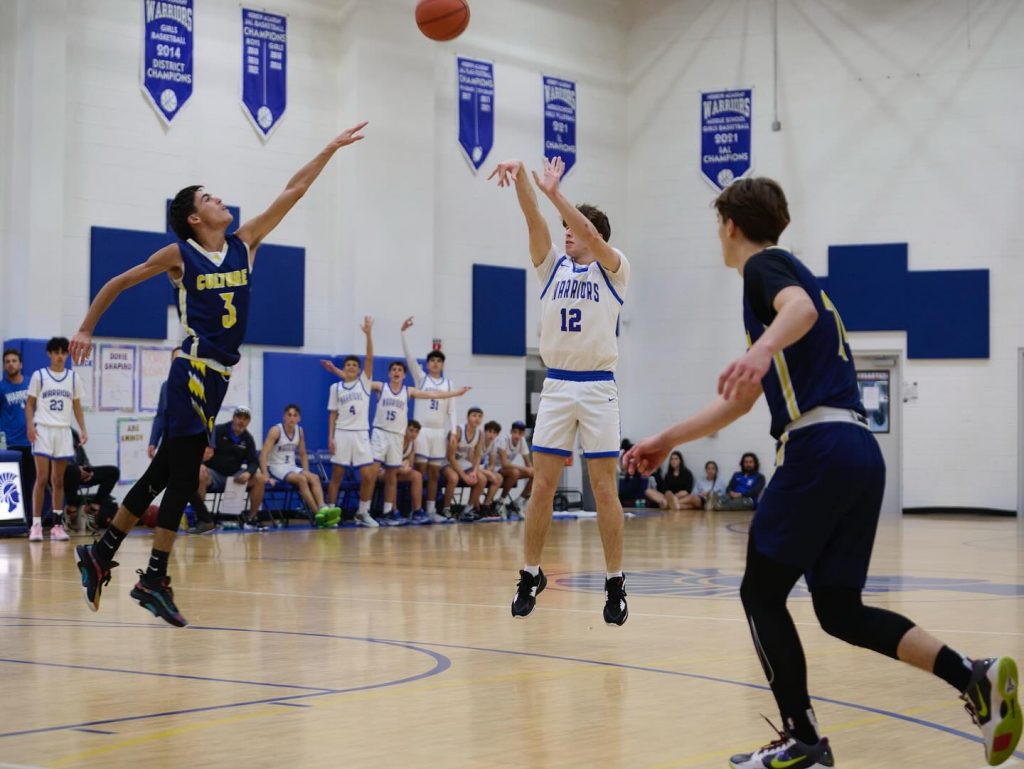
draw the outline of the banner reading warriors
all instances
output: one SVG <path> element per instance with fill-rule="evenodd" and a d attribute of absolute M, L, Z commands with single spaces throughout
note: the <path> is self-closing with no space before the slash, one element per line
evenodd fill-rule
<path fill-rule="evenodd" d="M 475 171 L 479 169 L 486 159 L 493 146 L 494 128 L 494 115 L 493 111 L 495 90 L 493 67 L 491 62 L 461 57 L 457 57 L 457 75 L 459 102 L 458 107 L 459 129 L 459 143 Z"/>
<path fill-rule="evenodd" d="M 193 87 L 193 0 L 143 0 L 144 26 L 144 40 L 142 66 L 142 90 L 165 124 L 169 124 L 191 96 Z"/>
<path fill-rule="evenodd" d="M 242 107 L 261 139 L 266 141 L 276 127 L 286 108 L 287 36 L 287 18 L 283 16 L 260 11 L 242 8 L 243 54 Z"/>
<path fill-rule="evenodd" d="M 544 115 L 544 155 L 547 160 L 560 155 L 565 165 L 564 175 L 567 175 L 576 162 L 576 82 L 543 75 Z"/>
<path fill-rule="evenodd" d="M 752 90 L 719 91 L 701 94 L 701 169 L 703 176 L 720 191 L 750 171 L 752 165 L 751 150 L 751 116 Z"/>

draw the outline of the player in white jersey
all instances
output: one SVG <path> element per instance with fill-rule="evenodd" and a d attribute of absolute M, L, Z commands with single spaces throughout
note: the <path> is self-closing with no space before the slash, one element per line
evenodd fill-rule
<path fill-rule="evenodd" d="M 381 469 L 385 471 L 383 517 L 391 519 L 397 495 L 397 472 L 403 465 L 404 439 L 408 422 L 409 398 L 443 400 L 461 396 L 471 388 L 465 387 L 444 392 L 434 391 L 425 391 L 416 387 L 407 387 L 404 383 L 407 369 L 403 361 L 393 361 L 389 367 L 389 382 L 373 384 L 380 386 L 380 396 L 374 418 L 371 441 L 374 463 L 360 472 L 371 473 L 375 481 Z M 356 518 L 358 523 L 365 526 L 375 527 L 379 525 L 369 514 L 370 500 L 361 498 Z M 435 515 L 431 522 L 444 522 Z"/>
<path fill-rule="evenodd" d="M 452 517 L 450 508 L 455 491 L 460 482 L 471 488 L 469 502 L 459 519 L 468 523 L 477 520 L 480 516 L 477 511 L 477 505 L 488 480 L 479 469 L 482 456 L 483 432 L 482 426 L 483 412 L 479 407 L 471 407 L 467 413 L 467 421 L 462 427 L 456 427 L 454 447 L 449 447 L 447 463 L 444 467 L 445 485 L 442 514 L 447 517 Z"/>
<path fill-rule="evenodd" d="M 411 502 L 411 510 L 409 519 L 403 518 L 396 510 L 392 510 L 391 517 L 388 521 L 391 525 L 403 525 L 410 522 L 416 524 L 430 523 L 422 507 L 423 487 L 423 476 L 415 467 L 415 452 L 416 442 L 421 429 L 420 423 L 414 419 L 409 419 L 403 443 L 403 452 L 402 467 L 396 472 L 396 480 L 400 483 L 409 483 Z"/>
<path fill-rule="evenodd" d="M 426 513 L 436 519 L 436 502 L 441 470 L 453 445 L 457 420 L 454 400 L 440 400 L 432 398 L 417 410 L 417 416 L 422 425 L 416 448 L 416 467 L 426 477 Z M 420 367 L 415 357 L 411 352 L 405 332 L 413 325 L 414 317 L 408 317 L 401 326 L 402 345 L 408 365 L 417 387 L 425 391 L 450 391 L 453 387 L 451 381 L 444 376 L 445 354 L 439 350 L 431 350 L 426 357 L 426 370 Z"/>
<path fill-rule="evenodd" d="M 545 538 L 553 512 L 553 498 L 566 458 L 574 449 L 578 430 L 597 506 L 598 521 L 606 562 L 606 602 L 603 615 L 607 623 L 621 625 L 628 617 L 622 571 L 623 512 L 617 496 L 616 463 L 619 445 L 618 395 L 613 373 L 617 362 L 617 330 L 619 313 L 631 270 L 623 254 L 608 244 L 611 230 L 606 214 L 590 205 L 574 207 L 558 188 L 565 167 L 559 156 L 546 162 L 542 177 L 533 172 L 535 184 L 557 208 L 565 229 L 565 252 L 559 255 L 537 201 L 537 197 L 521 160 L 501 162 L 490 177 L 498 177 L 499 188 L 513 185 L 528 227 L 530 255 L 540 281 L 542 309 L 540 354 L 548 368 L 533 438 L 536 459 L 535 491 L 528 510 L 524 550 L 526 562 L 512 607 L 513 616 L 527 616 L 547 583 L 539 564 Z"/>
<path fill-rule="evenodd" d="M 295 486 L 311 514 L 315 514 L 318 520 L 331 517 L 336 521 L 340 515 L 340 510 L 325 504 L 320 478 L 310 471 L 303 430 L 299 425 L 301 410 L 297 404 L 290 404 L 285 407 L 282 422 L 270 428 L 260 455 L 260 468 L 269 486 L 273 487 L 279 482 L 287 482 Z"/>
<path fill-rule="evenodd" d="M 512 423 L 509 433 L 500 437 L 496 442 L 497 470 L 501 480 L 501 495 L 496 504 L 501 516 L 514 520 L 521 520 L 521 509 L 518 503 L 510 498 L 511 492 L 521 480 L 526 478 L 527 482 L 519 498 L 527 503 L 531 497 L 535 471 L 529 446 L 525 438 L 526 424 L 518 419 Z"/>
<path fill-rule="evenodd" d="M 369 415 L 371 396 L 375 389 L 379 392 L 380 386 L 373 383 L 370 374 L 373 366 L 372 317 L 366 316 L 361 328 L 366 338 L 365 364 L 361 371 L 359 359 L 352 354 L 345 358 L 342 369 L 338 369 L 331 361 L 321 360 L 322 366 L 342 379 L 331 386 L 328 405 L 329 416 L 328 435 L 333 467 L 326 500 L 331 505 L 336 505 L 339 490 L 346 468 L 364 468 L 374 463 L 370 444 Z M 360 499 L 371 499 L 375 479 L 366 473 L 360 475 Z M 326 518 L 317 525 L 328 526 L 338 521 Z"/>
<path fill-rule="evenodd" d="M 65 467 L 75 456 L 71 429 L 73 414 L 80 428 L 80 441 L 83 445 L 88 439 L 80 400 L 83 394 L 82 382 L 74 373 L 65 367 L 70 342 L 64 337 L 54 337 L 48 341 L 46 348 L 51 366 L 35 371 L 30 379 L 25 409 L 27 436 L 32 445 L 36 474 L 33 490 L 33 519 L 28 541 L 43 541 L 41 514 L 47 482 L 51 483 L 54 521 L 50 534 L 53 540 L 66 541 L 70 538 L 65 531 L 63 513 Z"/>
<path fill-rule="evenodd" d="M 481 442 L 481 461 L 479 471 L 485 479 L 487 489 L 485 498 L 480 508 L 481 519 L 496 519 L 500 516 L 494 505 L 495 497 L 502 487 L 503 481 L 499 471 L 499 462 L 497 448 L 499 436 L 501 432 L 501 425 L 497 421 L 491 420 L 484 424 Z"/>

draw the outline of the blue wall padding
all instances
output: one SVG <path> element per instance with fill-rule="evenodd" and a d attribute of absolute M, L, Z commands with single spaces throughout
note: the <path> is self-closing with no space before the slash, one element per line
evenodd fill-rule
<path fill-rule="evenodd" d="M 249 319 L 245 340 L 245 344 L 259 344 L 300 347 L 304 345 L 305 249 L 298 247 L 264 244 L 257 249 L 251 281 L 251 298 Z"/>
<path fill-rule="evenodd" d="M 474 264 L 472 270 L 472 354 L 479 354 L 513 356 L 526 356 L 526 269 Z"/>
<path fill-rule="evenodd" d="M 329 357 L 340 369 L 347 354 L 333 356 L 296 353 L 265 352 L 263 359 L 263 421 L 264 435 L 258 439 L 262 442 L 269 428 L 281 421 L 285 405 L 292 403 L 298 404 L 303 412 L 301 424 L 304 429 L 308 451 L 326 449 L 328 444 L 327 428 L 328 424 L 328 396 L 330 385 L 339 380 L 321 367 L 320 360 Z M 395 359 L 404 362 L 403 358 L 383 357 L 375 356 L 373 377 L 374 381 L 386 381 L 388 368 Z M 376 395 L 371 402 L 370 424 L 376 412 Z M 412 377 L 407 371 L 406 385 L 414 386 Z"/>
<path fill-rule="evenodd" d="M 98 337 L 121 337 L 164 340 L 167 336 L 167 311 L 168 297 L 173 296 L 167 276 L 159 276 L 143 282 L 121 293 L 97 324 L 94 335 Z M 167 234 L 99 227 L 92 227 L 90 242 L 90 302 L 109 279 L 143 262 L 154 252 L 167 245 L 169 241 Z"/>
<path fill-rule="evenodd" d="M 827 278 L 819 278 L 822 287 L 833 301 L 849 331 L 907 331 L 908 359 L 989 358 L 990 311 L 989 270 L 908 271 L 908 244 L 884 244 L 830 246 L 829 251 L 829 273 Z"/>

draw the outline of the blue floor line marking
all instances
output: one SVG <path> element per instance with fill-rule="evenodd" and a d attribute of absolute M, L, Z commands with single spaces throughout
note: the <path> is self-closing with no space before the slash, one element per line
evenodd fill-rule
<path fill-rule="evenodd" d="M 88 728 L 78 728 L 74 730 L 76 731 L 104 735 L 113 735 L 117 733 L 112 731 L 94 729 Z"/>
<path fill-rule="evenodd" d="M 269 703 L 270 704 L 284 706 L 302 708 L 307 708 L 312 706 L 307 704 L 287 702 L 282 702 L 278 701 Z"/>

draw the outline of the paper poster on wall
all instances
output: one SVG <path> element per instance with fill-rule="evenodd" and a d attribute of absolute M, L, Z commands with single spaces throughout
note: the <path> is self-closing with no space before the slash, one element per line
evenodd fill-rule
<path fill-rule="evenodd" d="M 167 347 L 139 346 L 140 370 L 138 393 L 138 411 L 143 412 L 156 412 L 158 408 L 160 388 L 167 379 L 172 358 L 172 348 Z"/>
<path fill-rule="evenodd" d="M 169 125 L 190 97 L 193 89 L 193 0 L 142 0 L 144 24 L 144 41 L 141 66 L 141 82 L 143 93 L 165 125 Z"/>
<path fill-rule="evenodd" d="M 751 144 L 752 90 L 741 90 L 706 92 L 701 94 L 701 173 L 716 189 L 721 190 L 750 171 L 752 165 Z"/>
<path fill-rule="evenodd" d="M 81 382 L 83 393 L 81 400 L 83 411 L 92 412 L 96 410 L 95 389 L 95 371 L 94 360 L 91 356 L 90 359 L 82 363 L 76 364 L 72 367 L 76 376 Z"/>
<path fill-rule="evenodd" d="M 494 111 L 495 82 L 492 62 L 467 58 L 459 56 L 457 60 L 459 143 L 475 171 L 479 169 L 486 159 L 493 146 L 494 132 Z"/>
<path fill-rule="evenodd" d="M 147 453 L 148 441 L 152 420 L 136 418 L 118 418 L 117 423 L 117 462 L 120 472 L 119 484 L 128 484 L 136 482 L 149 466 L 150 460 Z"/>
<path fill-rule="evenodd" d="M 242 108 L 262 140 L 266 141 L 277 126 L 286 108 L 287 54 L 287 20 L 285 16 L 246 8 L 242 8 L 243 59 L 242 64 Z"/>
<path fill-rule="evenodd" d="M 890 433 L 890 372 L 884 369 L 871 371 L 863 370 L 857 370 L 856 375 L 858 387 L 870 430 L 876 433 Z"/>
<path fill-rule="evenodd" d="M 576 86 L 575 82 L 544 75 L 543 80 L 544 114 L 544 157 L 550 159 L 557 156 L 561 158 L 565 166 L 563 177 L 569 173 L 576 161 Z"/>
<path fill-rule="evenodd" d="M 135 410 L 135 389 L 137 365 L 137 351 L 134 345 L 99 345 L 99 392 L 98 405 L 100 411 L 120 411 L 131 412 Z"/>
<path fill-rule="evenodd" d="M 227 391 L 221 407 L 222 411 L 231 410 L 239 406 L 251 407 L 250 374 L 251 357 L 248 349 L 243 348 L 239 351 L 241 356 L 238 363 L 233 367 Z"/>

